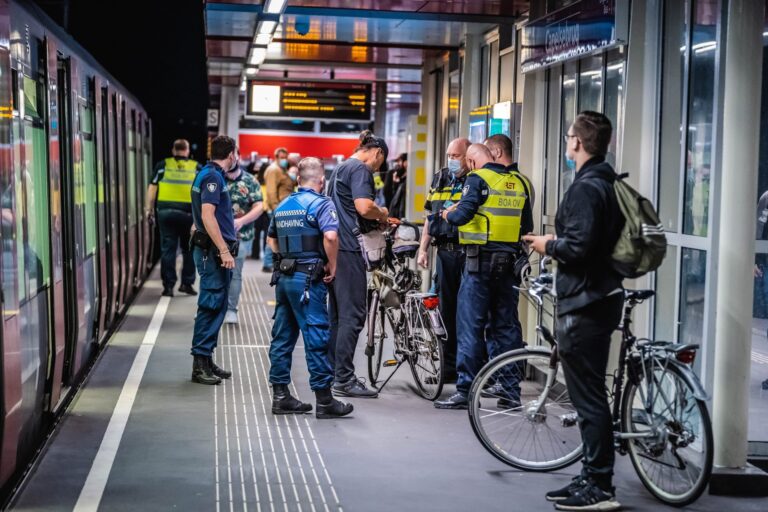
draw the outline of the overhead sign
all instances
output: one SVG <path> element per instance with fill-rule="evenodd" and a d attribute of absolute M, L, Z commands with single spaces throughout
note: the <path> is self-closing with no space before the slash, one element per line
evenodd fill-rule
<path fill-rule="evenodd" d="M 617 35 L 616 10 L 616 0 L 580 0 L 551 13 L 544 17 L 530 22 L 523 28 L 521 42 L 521 67 L 523 72 L 532 71 L 621 43 Z"/>
<path fill-rule="evenodd" d="M 364 84 L 288 81 L 284 82 L 264 81 L 250 81 L 248 85 L 247 106 L 247 116 L 279 118 L 302 118 L 360 120 L 369 121 L 371 117 L 371 84 Z"/>
<path fill-rule="evenodd" d="M 219 109 L 207 109 L 207 127 L 219 127 Z"/>

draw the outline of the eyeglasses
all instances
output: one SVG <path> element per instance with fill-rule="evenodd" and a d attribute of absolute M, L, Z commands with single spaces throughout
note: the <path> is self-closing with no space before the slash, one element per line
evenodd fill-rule
<path fill-rule="evenodd" d="M 575 138 L 578 136 L 574 135 L 566 134 L 563 137 L 564 142 L 566 142 L 567 143 L 570 138 Z"/>

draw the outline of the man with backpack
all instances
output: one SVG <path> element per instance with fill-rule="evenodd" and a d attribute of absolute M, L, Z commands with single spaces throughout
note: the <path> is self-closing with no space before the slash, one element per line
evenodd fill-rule
<path fill-rule="evenodd" d="M 619 508 L 612 482 L 614 459 L 614 445 L 612 423 L 605 382 L 611 337 L 620 320 L 623 302 L 622 275 L 615 269 L 614 252 L 626 221 L 613 186 L 618 177 L 605 158 L 613 129 L 608 118 L 600 113 L 586 111 L 579 114 L 565 136 L 566 156 L 569 165 L 576 169 L 575 180 L 564 196 L 556 217 L 556 236 L 525 236 L 524 240 L 539 254 L 552 256 L 559 263 L 556 284 L 558 300 L 557 340 L 569 395 L 580 419 L 579 424 L 584 447 L 583 471 L 564 488 L 547 493 L 546 498 L 560 510 L 615 510 Z"/>

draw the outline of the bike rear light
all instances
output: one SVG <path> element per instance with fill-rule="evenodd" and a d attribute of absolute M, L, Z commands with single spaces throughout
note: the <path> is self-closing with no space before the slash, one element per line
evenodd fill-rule
<path fill-rule="evenodd" d="M 690 365 L 694 362 L 696 354 L 696 350 L 684 350 L 676 353 L 676 359 L 681 362 L 685 364 Z"/>
<path fill-rule="evenodd" d="M 435 296 L 436 297 L 426 297 L 422 299 L 424 305 L 426 309 L 431 310 L 432 310 L 436 309 L 439 305 L 439 297 Z"/>

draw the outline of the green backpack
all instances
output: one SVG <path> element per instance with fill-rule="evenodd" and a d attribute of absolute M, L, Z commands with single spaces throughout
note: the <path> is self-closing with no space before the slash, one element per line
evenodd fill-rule
<path fill-rule="evenodd" d="M 625 224 L 612 253 L 613 267 L 618 273 L 626 278 L 636 278 L 656 270 L 662 263 L 666 254 L 667 244 L 664 228 L 651 202 L 640 194 L 623 180 L 629 175 L 620 173 L 614 183 L 614 188 L 619 206 L 625 219 Z"/>

